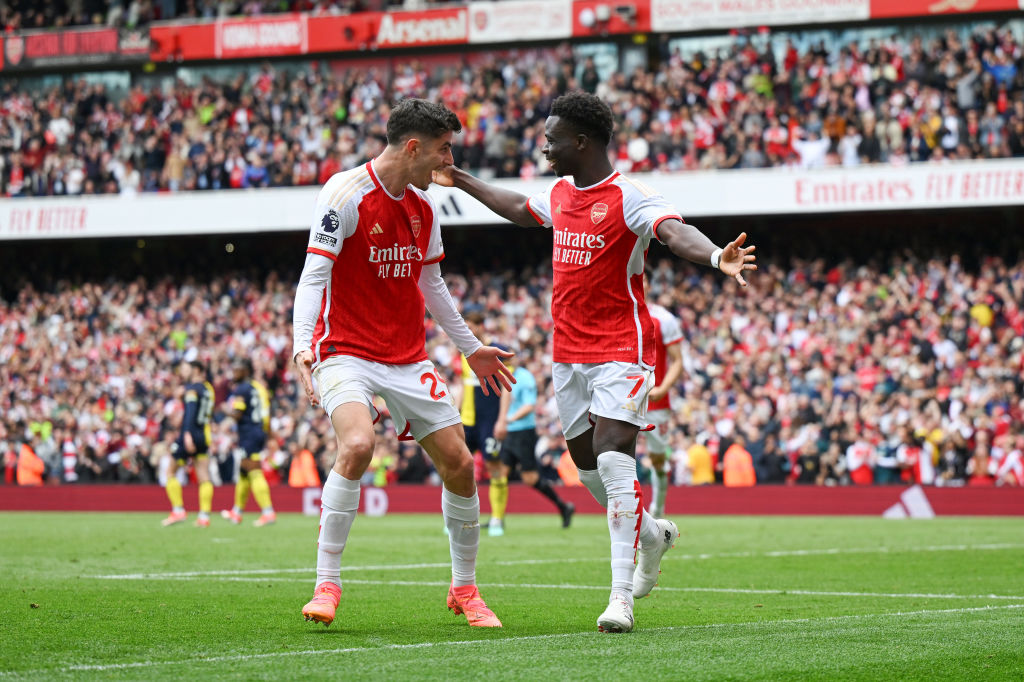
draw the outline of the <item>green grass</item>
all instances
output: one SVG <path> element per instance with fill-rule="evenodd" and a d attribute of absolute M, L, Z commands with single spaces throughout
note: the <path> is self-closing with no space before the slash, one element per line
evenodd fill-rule
<path fill-rule="evenodd" d="M 554 516 L 511 516 L 505 538 L 482 538 L 478 575 L 484 596 L 506 625 L 500 630 L 472 629 L 443 604 L 449 578 L 447 541 L 438 516 L 359 517 L 345 553 L 345 590 L 338 619 L 328 630 L 303 621 L 298 611 L 311 595 L 317 519 L 284 514 L 273 528 L 234 527 L 216 518 L 208 530 L 186 525 L 161 529 L 157 514 L 3 513 L 0 524 L 0 679 L 363 679 L 796 680 L 815 679 L 1024 680 L 1024 523 L 1021 519 L 937 519 L 929 521 L 888 521 L 872 518 L 821 518 L 679 517 L 683 539 L 664 559 L 661 585 L 635 608 L 637 630 L 626 635 L 596 633 L 595 621 L 606 602 L 609 580 L 607 528 L 602 516 L 580 516 L 570 531 L 561 531 Z"/>

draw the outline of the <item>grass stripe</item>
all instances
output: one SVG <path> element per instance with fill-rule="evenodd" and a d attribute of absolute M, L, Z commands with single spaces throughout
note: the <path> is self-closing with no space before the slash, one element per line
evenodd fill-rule
<path fill-rule="evenodd" d="M 474 646 L 483 644 L 496 645 L 576 637 L 608 637 L 598 632 L 574 632 L 492 639 L 423 642 L 408 644 L 389 644 L 373 647 L 356 647 L 227 655 L 211 657 L 199 657 L 161 661 L 142 661 L 93 665 L 85 664 L 17 672 L 0 672 L 0 677 L 27 676 L 80 672 L 98 672 L 150 668 L 159 666 L 190 665 L 209 663 L 240 662 L 298 656 L 353 654 L 391 650 L 408 650 L 441 647 Z M 758 628 L 817 623 L 835 623 L 921 616 L 958 615 L 1024 608 L 1024 604 L 1003 605 L 931 610 L 901 611 L 871 614 L 855 614 L 817 618 L 803 618 L 659 627 L 642 630 L 642 632 L 678 632 L 738 628 Z"/>

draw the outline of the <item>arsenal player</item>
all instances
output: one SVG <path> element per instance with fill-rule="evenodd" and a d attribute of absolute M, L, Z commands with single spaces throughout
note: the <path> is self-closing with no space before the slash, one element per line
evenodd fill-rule
<path fill-rule="evenodd" d="M 518 225 L 553 228 L 553 379 L 562 427 L 581 480 L 607 510 L 611 542 L 612 588 L 608 607 L 597 620 L 600 631 L 625 632 L 633 629 L 633 599 L 646 596 L 657 582 L 661 558 L 679 536 L 674 523 L 645 516 L 635 466 L 635 446 L 639 429 L 647 427 L 647 396 L 653 385 L 656 356 L 654 323 L 644 300 L 642 281 L 646 251 L 652 237 L 660 240 L 678 257 L 714 267 L 745 285 L 743 271 L 756 269 L 753 246 L 744 247 L 745 233 L 721 249 L 693 226 L 686 224 L 667 200 L 642 184 L 613 170 L 606 150 L 614 129 L 611 109 L 596 96 L 574 91 L 556 99 L 546 122 L 544 154 L 559 179 L 543 192 L 531 197 L 491 186 L 454 167 L 435 172 L 433 181 L 466 191 L 501 216 Z"/>
<path fill-rule="evenodd" d="M 305 263 L 294 301 L 294 358 L 302 386 L 311 405 L 321 404 L 331 419 L 338 441 L 338 457 L 323 487 L 314 598 L 301 610 L 306 619 L 331 624 L 341 596 L 340 562 L 359 503 L 361 478 L 374 452 L 375 394 L 384 399 L 397 428 L 414 437 L 431 457 L 443 482 L 442 509 L 449 536 L 453 575 L 447 606 L 474 626 L 501 627 L 500 621 L 484 602 L 476 586 L 475 570 L 479 541 L 479 500 L 460 418 L 445 384 L 425 352 L 424 308 L 430 311 L 476 373 L 485 392 L 511 388 L 512 373 L 500 360 L 512 354 L 483 344 L 471 332 L 455 307 L 437 264 L 444 257 L 437 211 L 427 192 L 432 172 L 452 164 L 452 135 L 462 129 L 456 115 L 442 105 L 409 98 L 393 108 L 387 124 L 387 146 L 380 156 L 361 166 L 332 176 L 320 191 L 315 208 Z"/>

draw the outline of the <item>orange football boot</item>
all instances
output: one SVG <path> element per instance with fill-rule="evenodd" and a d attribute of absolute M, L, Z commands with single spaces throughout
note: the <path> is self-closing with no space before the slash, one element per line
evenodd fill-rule
<path fill-rule="evenodd" d="M 449 591 L 447 601 L 448 608 L 453 611 L 456 615 L 465 614 L 470 625 L 478 627 L 502 627 L 502 623 L 486 604 L 483 600 L 476 585 L 469 585 L 457 587 L 452 585 Z"/>

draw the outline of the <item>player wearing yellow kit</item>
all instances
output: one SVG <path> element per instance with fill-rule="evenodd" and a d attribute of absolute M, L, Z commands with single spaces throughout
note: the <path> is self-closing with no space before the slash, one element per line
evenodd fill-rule
<path fill-rule="evenodd" d="M 213 485 L 210 479 L 208 456 L 208 449 L 210 441 L 210 426 L 215 399 L 213 386 L 206 379 L 206 369 L 199 360 L 180 364 L 179 372 L 186 383 L 183 399 L 184 409 L 180 435 L 173 447 L 173 459 L 167 474 L 166 491 L 172 506 L 172 513 L 161 523 L 165 526 L 178 524 L 186 519 L 181 483 L 176 474 L 179 466 L 185 466 L 188 460 L 192 458 L 199 486 L 199 515 L 195 525 L 208 528 L 213 496 Z"/>
<path fill-rule="evenodd" d="M 257 526 L 264 526 L 276 522 L 276 515 L 272 506 L 270 488 L 264 476 L 261 465 L 263 454 L 270 428 L 270 404 L 268 391 L 262 383 L 252 378 L 253 368 L 251 361 L 246 358 L 236 358 L 233 364 L 233 374 L 236 386 L 228 400 L 237 426 L 238 447 L 244 450 L 235 490 L 235 503 L 232 510 L 222 510 L 222 516 L 236 524 L 241 523 L 241 516 L 251 491 L 262 511 L 261 516 L 253 524 Z"/>
<path fill-rule="evenodd" d="M 501 412 L 501 397 L 494 392 L 484 392 L 476 375 L 470 367 L 468 361 L 462 357 L 462 397 L 460 413 L 465 432 L 467 447 L 471 453 L 480 452 L 489 471 L 489 500 L 492 509 L 487 533 L 491 536 L 504 535 L 504 516 L 508 501 L 508 478 L 500 457 L 501 443 L 495 436 L 495 427 Z M 471 332 L 478 338 L 486 338 L 483 313 L 474 311 L 466 314 L 464 318 Z M 495 345 L 503 350 L 508 350 L 501 345 Z"/>

